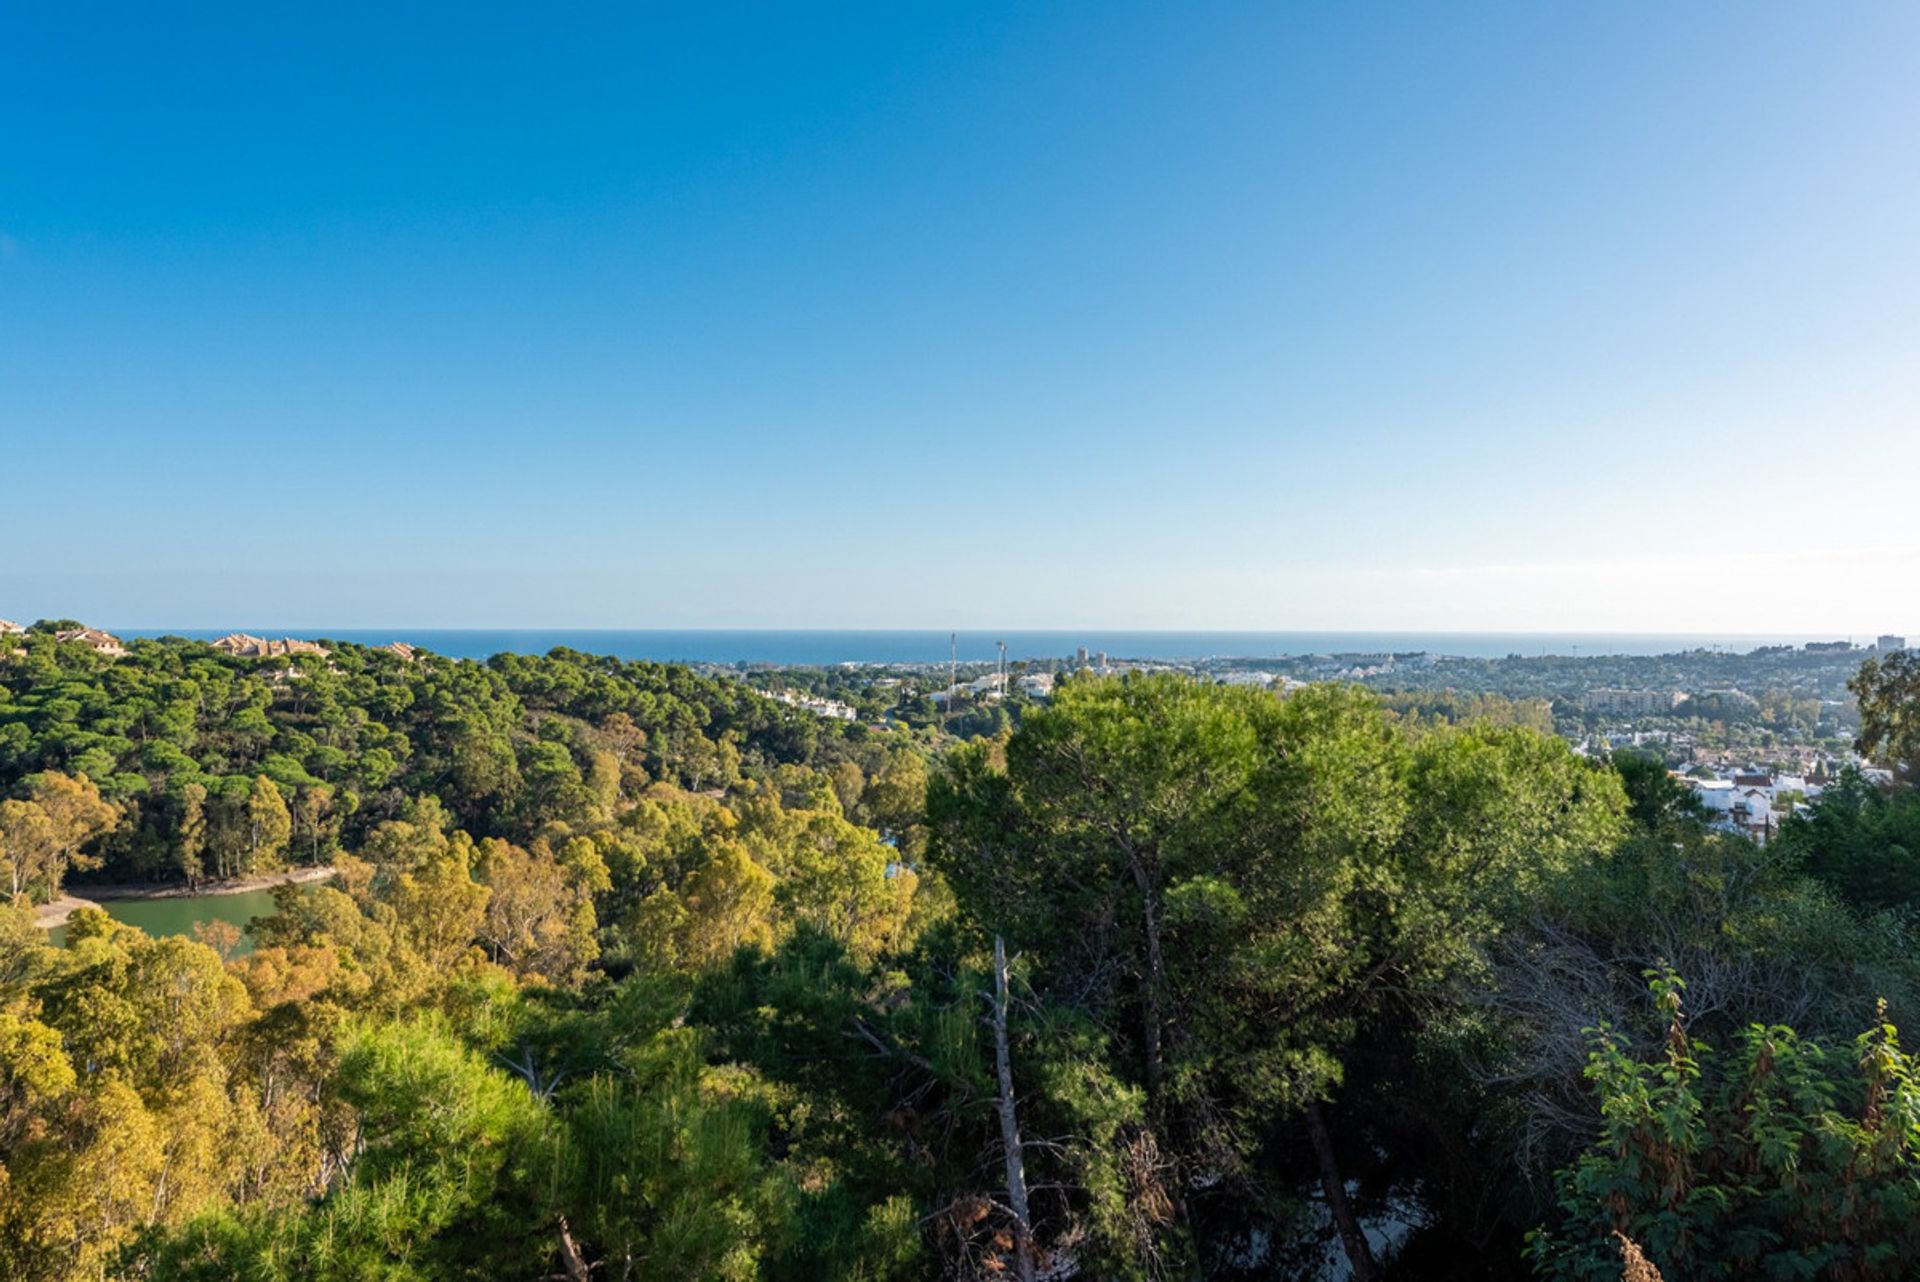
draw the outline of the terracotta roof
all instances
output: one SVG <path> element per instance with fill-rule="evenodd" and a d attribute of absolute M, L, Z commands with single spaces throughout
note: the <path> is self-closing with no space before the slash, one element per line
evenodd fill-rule
<path fill-rule="evenodd" d="M 78 642 L 108 657 L 120 657 L 128 653 L 118 638 L 104 631 L 88 627 L 56 631 L 56 639 L 63 642 Z"/>
<path fill-rule="evenodd" d="M 278 657 L 304 653 L 326 655 L 330 652 L 314 642 L 289 638 L 273 640 L 248 634 L 234 633 L 222 637 L 211 643 L 212 648 L 237 657 Z"/>

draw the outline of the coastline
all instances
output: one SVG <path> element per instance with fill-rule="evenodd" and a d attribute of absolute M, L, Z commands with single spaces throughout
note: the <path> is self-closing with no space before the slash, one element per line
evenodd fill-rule
<path fill-rule="evenodd" d="M 124 883 L 85 887 L 86 895 L 66 894 L 36 909 L 35 924 L 42 929 L 50 929 L 64 924 L 73 913 L 81 909 L 118 901 L 227 896 L 268 890 L 283 884 L 306 884 L 331 879 L 338 871 L 329 865 L 292 869 L 285 872 L 203 882 L 193 888 L 181 883 Z"/>
<path fill-rule="evenodd" d="M 1064 659 L 1081 647 L 1127 660 L 1164 661 L 1400 652 L 1496 659 L 1517 653 L 1534 656 L 1549 652 L 1559 657 L 1650 656 L 1727 646 L 1742 651 L 1774 643 L 1798 645 L 1829 638 L 1820 635 L 1775 633 L 1383 630 L 1039 628 L 809 629 L 719 629 L 506 627 L 486 628 L 265 626 L 256 621 L 244 627 L 116 628 L 122 638 L 177 636 L 208 642 L 232 631 L 379 645 L 400 639 L 445 658 L 483 661 L 498 652 L 540 656 L 557 646 L 629 660 L 732 667 L 736 664 L 809 667 L 854 664 L 947 666 L 953 646 L 961 663 L 997 662 L 999 641 L 1006 641 L 1009 659 Z"/>

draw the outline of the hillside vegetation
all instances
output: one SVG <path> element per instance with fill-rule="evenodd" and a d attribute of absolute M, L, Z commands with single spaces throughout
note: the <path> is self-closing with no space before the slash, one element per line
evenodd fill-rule
<path fill-rule="evenodd" d="M 190 641 L 138 642 L 117 662 L 37 633 L 0 660 L 0 863 L 14 901 L 0 916 L 0 1277 L 38 1279 L 1310 1278 L 1334 1264 L 1354 1278 L 1616 1277 L 1650 1262 L 1668 1277 L 1900 1278 L 1916 1250 L 1920 1092 L 1897 1031 L 1920 995 L 1913 955 L 1915 794 L 1850 780 L 1765 847 L 1702 827 L 1662 771 L 1581 758 L 1529 717 L 1453 718 L 1338 685 L 1277 694 L 1172 676 L 1072 677 L 1010 729 L 965 743 L 818 719 L 721 678 L 564 652 L 472 663 L 335 646 L 331 655 L 238 661 Z M 230 930 L 159 940 L 83 909 L 55 949 L 31 926 L 32 906 L 75 878 L 199 879 L 303 862 L 337 867 L 331 884 L 280 888 L 241 956 Z M 1872 750 L 1903 763 L 1920 701 L 1904 668 L 1861 676 Z"/>

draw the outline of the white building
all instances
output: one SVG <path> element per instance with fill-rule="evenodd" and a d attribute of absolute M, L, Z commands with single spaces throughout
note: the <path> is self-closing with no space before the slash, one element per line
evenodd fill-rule
<path fill-rule="evenodd" d="M 1729 814 L 1741 795 L 1730 780 L 1720 779 L 1687 779 L 1686 782 L 1707 811 L 1717 816 Z"/>
<path fill-rule="evenodd" d="M 1712 826 L 1743 834 L 1762 844 L 1773 835 L 1776 825 L 1776 804 L 1782 793 L 1797 792 L 1816 797 L 1821 789 L 1800 776 L 1774 776 L 1757 772 L 1737 773 L 1733 778 L 1683 779 L 1701 803 Z"/>
<path fill-rule="evenodd" d="M 1006 679 L 1003 673 L 993 672 L 980 677 L 963 687 L 969 694 L 991 698 L 997 698 L 1004 692 Z"/>
<path fill-rule="evenodd" d="M 1049 698 L 1054 694 L 1055 678 L 1053 673 L 1029 673 L 1020 678 L 1018 684 L 1021 691 L 1032 698 Z"/>
<path fill-rule="evenodd" d="M 1666 715 L 1681 701 L 1682 696 L 1676 691 L 1637 690 L 1601 688 L 1587 691 L 1582 698 L 1582 707 L 1585 712 L 1616 716 Z"/>
<path fill-rule="evenodd" d="M 824 718 L 851 721 L 857 718 L 857 710 L 846 703 L 786 690 L 773 693 L 773 697 L 792 706 L 798 707 Z"/>

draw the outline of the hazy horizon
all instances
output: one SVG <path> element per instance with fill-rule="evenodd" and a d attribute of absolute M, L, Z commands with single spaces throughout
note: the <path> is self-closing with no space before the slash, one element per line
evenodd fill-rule
<path fill-rule="evenodd" d="M 484 659 L 499 653 L 544 654 L 558 647 L 585 653 L 664 662 L 822 666 L 841 664 L 945 664 L 952 655 L 967 663 L 993 662 L 1003 642 L 1010 660 L 1058 658 L 1083 650 L 1130 660 L 1264 659 L 1321 654 L 1423 653 L 1443 657 L 1498 659 L 1513 655 L 1582 659 L 1676 655 L 1703 650 L 1742 655 L 1769 646 L 1845 641 L 1871 646 L 1877 636 L 1556 632 L 1513 632 L 1052 629 L 633 629 L 500 628 L 446 629 L 407 627 L 293 629 L 258 625 L 112 628 L 122 638 L 179 636 L 210 641 L 234 631 L 271 638 L 286 636 L 379 645 L 402 640 L 453 658 Z"/>
<path fill-rule="evenodd" d="M 756 624 L 732 625 L 589 624 L 530 622 L 489 622 L 447 625 L 416 621 L 297 622 L 250 619 L 218 611 L 198 621 L 156 622 L 54 610 L 1 613 L 0 617 L 26 626 L 45 619 L 67 619 L 132 636 L 178 635 L 191 637 L 239 632 L 278 637 L 303 633 L 350 638 L 358 634 L 419 632 L 482 634 L 551 633 L 611 634 L 936 635 L 984 636 L 989 634 L 1068 635 L 1093 632 L 1141 635 L 1459 637 L 1507 636 L 1549 638 L 1609 637 L 1707 639 L 1765 644 L 1850 640 L 1866 646 L 1882 635 L 1920 635 L 1920 628 L 1905 630 L 1896 619 L 1872 628 L 1768 630 L 1704 629 L 1327 627 L 1211 627 L 1202 625 L 1159 627 L 1090 622 L 1081 624 L 967 623 L 911 625 Z"/>
<path fill-rule="evenodd" d="M 1519 626 L 1360 622 L 1273 623 L 1139 622 L 1101 618 L 1007 622 L 962 607 L 948 621 L 841 621 L 824 617 L 795 623 L 775 621 L 710 622 L 680 619 L 632 622 L 583 620 L 560 611 L 549 618 L 502 619 L 478 614 L 441 622 L 403 615 L 369 616 L 351 608 L 325 614 L 285 614 L 217 607 L 194 612 L 197 617 L 140 616 L 116 606 L 112 594 L 81 592 L 58 597 L 23 593 L 0 594 L 0 617 L 25 625 L 43 619 L 72 618 L 93 626 L 140 635 L 236 631 L 281 634 L 335 630 L 347 633 L 398 630 L 453 632 L 616 632 L 907 633 L 987 632 L 1058 633 L 1093 630 L 1122 633 L 1460 635 L 1719 637 L 1760 642 L 1853 639 L 1867 645 L 1884 633 L 1920 635 L 1920 620 L 1913 609 L 1889 610 L 1886 618 L 1845 627 L 1686 626 L 1679 624 L 1639 627 L 1596 625 Z M 95 602 L 100 608 L 79 609 L 61 605 L 61 600 Z"/>

